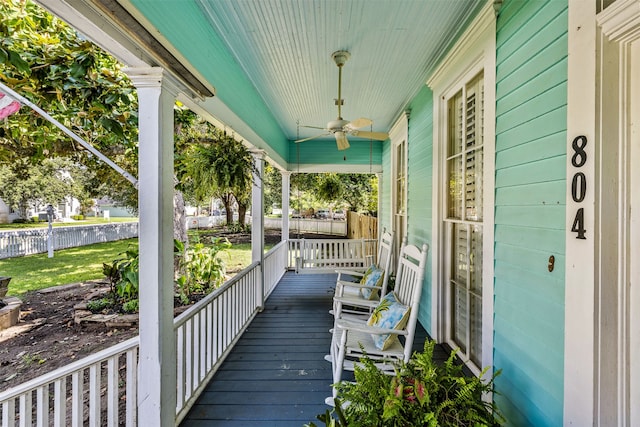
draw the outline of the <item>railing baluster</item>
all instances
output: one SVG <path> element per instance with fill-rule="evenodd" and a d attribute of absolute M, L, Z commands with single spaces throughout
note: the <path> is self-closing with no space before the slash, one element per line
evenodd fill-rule
<path fill-rule="evenodd" d="M 65 424 L 66 414 L 66 380 L 63 378 L 54 382 L 54 427 L 64 427 L 66 423 Z"/>
<path fill-rule="evenodd" d="M 177 375 L 176 379 L 177 383 L 177 408 L 179 408 L 184 404 L 185 388 L 185 374 L 186 364 L 184 360 L 185 350 L 184 339 L 184 326 L 182 326 L 177 328 L 176 335 L 176 341 L 177 357 L 176 361 L 177 365 Z"/>
<path fill-rule="evenodd" d="M 15 425 L 15 402 L 13 398 L 9 400 L 2 403 L 2 426 L 11 426 Z"/>
<path fill-rule="evenodd" d="M 118 360 L 118 356 L 113 356 L 107 360 L 107 426 L 112 427 L 117 427 L 118 423 L 118 397 L 119 393 L 118 376 L 118 369 L 119 365 Z"/>
<path fill-rule="evenodd" d="M 20 414 L 19 423 L 19 427 L 31 427 L 32 423 L 32 392 L 30 391 L 20 396 L 19 403 L 19 416 Z"/>
<path fill-rule="evenodd" d="M 138 348 L 129 349 L 126 353 L 126 427 L 134 427 L 136 424 L 137 393 L 138 371 Z"/>
<path fill-rule="evenodd" d="M 101 384 L 100 373 L 101 369 L 99 364 L 92 364 L 89 368 L 89 427 L 100 427 L 100 414 L 101 410 L 100 393 Z"/>
<path fill-rule="evenodd" d="M 36 390 L 36 427 L 48 427 L 49 423 L 48 419 L 49 411 L 49 393 L 48 384 L 38 387 Z"/>
<path fill-rule="evenodd" d="M 84 385 L 82 375 L 84 371 L 81 371 L 73 373 L 72 378 L 72 427 L 78 427 L 82 426 L 83 422 L 83 407 Z"/>

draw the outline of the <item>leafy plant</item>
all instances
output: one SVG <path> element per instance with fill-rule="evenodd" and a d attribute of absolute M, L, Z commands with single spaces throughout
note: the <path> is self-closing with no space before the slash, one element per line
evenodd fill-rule
<path fill-rule="evenodd" d="M 137 313 L 139 310 L 139 301 L 137 298 L 126 302 L 122 305 L 122 310 L 127 313 Z"/>
<path fill-rule="evenodd" d="M 362 365 L 355 368 L 355 382 L 342 382 L 334 385 L 338 392 L 335 409 L 317 417 L 324 425 L 333 427 L 350 426 L 366 427 L 371 426 L 387 427 L 414 426 L 430 426 L 492 427 L 502 425 L 504 419 L 494 402 L 486 402 L 482 396 L 493 390 L 493 382 L 500 371 L 497 371 L 486 383 L 482 378 L 488 369 L 485 369 L 479 377 L 465 375 L 462 366 L 455 363 L 456 351 L 452 351 L 445 364 L 436 364 L 433 360 L 434 341 L 426 341 L 423 353 L 415 353 L 408 363 L 397 363 L 394 375 L 387 375 L 376 368 L 374 361 L 366 357 L 362 359 Z M 315 427 L 315 423 L 309 423 L 305 427 Z"/>
<path fill-rule="evenodd" d="M 113 307 L 115 303 L 113 299 L 114 298 L 107 297 L 99 299 L 88 301 L 87 304 L 87 309 L 92 312 L 95 313 L 99 312 L 107 308 Z"/>
<path fill-rule="evenodd" d="M 179 270 L 181 273 L 176 282 L 178 294 L 183 303 L 188 303 L 194 294 L 206 294 L 219 287 L 225 280 L 225 262 L 220 257 L 218 253 L 231 247 L 230 242 L 225 238 L 216 238 L 212 240 L 211 245 L 207 246 L 200 242 L 196 243 L 185 249 L 184 243 L 177 240 L 174 242 L 176 255 L 179 259 Z"/>
<path fill-rule="evenodd" d="M 238 222 L 234 222 L 230 224 L 228 224 L 224 227 L 226 232 L 233 233 L 250 233 L 251 231 L 251 225 L 249 224 L 243 224 Z"/>
<path fill-rule="evenodd" d="M 116 296 L 119 303 L 123 304 L 132 300 L 137 300 L 139 287 L 139 252 L 137 247 L 131 247 L 119 255 L 122 255 L 110 264 L 103 264 L 103 273 L 109 279 L 111 287 L 111 293 Z"/>

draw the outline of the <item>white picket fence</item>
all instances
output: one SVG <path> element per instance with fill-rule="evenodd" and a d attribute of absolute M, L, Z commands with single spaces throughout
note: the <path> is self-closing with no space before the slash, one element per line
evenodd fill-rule
<path fill-rule="evenodd" d="M 139 339 L 136 337 L 13 388 L 0 393 L 0 419 L 3 427 L 26 426 L 132 426 L 137 425 L 137 372 Z M 256 314 L 263 300 L 271 293 L 286 271 L 287 243 L 282 241 L 265 255 L 263 272 L 259 263 L 252 264 L 222 286 L 175 319 L 174 326 L 177 342 L 177 365 L 178 391 L 176 411 L 177 425 L 183 419 L 202 389 L 207 383 Z M 265 279 L 261 298 L 259 284 L 262 275 Z M 126 402 L 122 414 L 119 405 L 120 401 Z"/>
<path fill-rule="evenodd" d="M 52 228 L 53 249 L 56 250 L 93 244 L 133 238 L 138 237 L 138 222 L 128 222 L 126 223 L 116 223 L 92 225 L 85 225 L 62 227 L 56 227 Z M 0 231 L 0 259 L 48 252 L 49 235 L 47 227 L 40 229 Z"/>
<path fill-rule="evenodd" d="M 347 236 L 347 221 L 343 220 L 314 219 L 300 218 L 292 218 L 289 222 L 289 228 L 291 233 L 307 233 L 324 234 L 340 236 Z M 204 228 L 210 228 L 222 225 L 226 223 L 226 217 L 220 216 L 205 216 L 191 217 L 186 218 L 187 229 Z M 282 229 L 282 218 L 276 218 L 264 217 L 264 229 Z M 251 224 L 251 216 L 246 216 L 246 223 Z M 237 220 L 237 213 L 233 219 Z"/>

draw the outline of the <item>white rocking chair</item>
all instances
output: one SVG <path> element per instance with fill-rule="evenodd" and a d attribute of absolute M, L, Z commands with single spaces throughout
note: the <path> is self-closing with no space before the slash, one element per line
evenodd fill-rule
<path fill-rule="evenodd" d="M 406 245 L 406 238 L 402 246 L 398 262 L 395 289 L 383 298 L 372 314 L 368 321 L 342 318 L 340 310 L 336 312 L 330 354 L 328 358 L 332 363 L 333 379 L 334 385 L 342 380 L 343 370 L 352 370 L 364 354 L 375 362 L 377 367 L 383 371 L 393 373 L 393 363 L 400 360 L 408 362 L 411 355 L 418 315 L 418 311 L 428 251 L 426 243 L 421 249 L 413 245 Z M 392 318 L 390 326 L 380 321 L 379 313 L 386 313 L 387 305 L 393 306 L 387 311 L 396 313 L 401 318 Z M 326 399 L 327 404 L 332 405 L 337 392 L 334 388 L 332 397 Z M 404 310 L 401 315 L 396 309 Z M 400 334 L 405 338 L 399 339 Z"/>
<path fill-rule="evenodd" d="M 333 314 L 340 313 L 344 314 L 348 313 L 357 315 L 362 313 L 369 314 L 367 310 L 376 306 L 381 298 L 386 295 L 391 266 L 391 255 L 393 240 L 393 233 L 383 230 L 378 246 L 377 259 L 374 267 L 382 271 L 382 277 L 381 284 L 379 285 L 343 280 L 343 275 L 348 275 L 355 278 L 363 278 L 365 275 L 365 271 L 351 271 L 345 270 L 337 271 L 338 275 L 334 297 Z M 349 311 L 342 307 L 350 307 Z"/>

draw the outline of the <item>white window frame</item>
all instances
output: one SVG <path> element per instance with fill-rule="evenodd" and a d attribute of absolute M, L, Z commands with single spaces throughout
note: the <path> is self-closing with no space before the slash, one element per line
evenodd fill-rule
<path fill-rule="evenodd" d="M 407 235 L 408 225 L 408 128 L 409 117 L 408 112 L 403 112 L 392 127 L 389 133 L 389 137 L 391 142 L 391 207 L 390 212 L 391 216 L 390 220 L 391 226 L 394 232 L 394 250 L 397 256 L 403 237 Z M 404 143 L 404 168 L 403 172 L 405 179 L 403 194 L 398 194 L 397 189 L 397 180 L 399 171 L 397 165 L 397 153 L 398 147 Z M 397 230 L 396 213 L 397 200 L 401 197 L 404 199 L 404 204 L 405 208 L 404 213 L 403 230 Z"/>
<path fill-rule="evenodd" d="M 433 209 L 434 207 L 432 252 L 434 259 L 432 273 L 432 336 L 440 342 L 447 338 L 446 331 L 450 329 L 446 293 L 448 272 L 443 269 L 449 255 L 445 250 L 445 231 L 443 225 L 447 201 L 445 187 L 447 181 L 446 168 L 444 161 L 448 125 L 447 120 L 447 105 L 449 97 L 480 72 L 484 72 L 484 132 L 483 197 L 483 246 L 482 347 L 482 366 L 476 368 L 472 363 L 470 367 L 478 374 L 483 367 L 493 366 L 493 343 L 494 217 L 495 161 L 495 55 L 496 47 L 495 40 L 496 28 L 495 14 L 492 3 L 488 2 L 427 82 L 428 86 L 433 90 L 434 107 L 433 154 Z"/>

